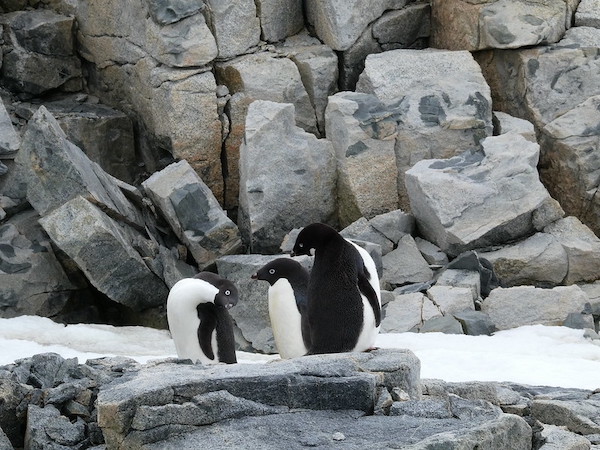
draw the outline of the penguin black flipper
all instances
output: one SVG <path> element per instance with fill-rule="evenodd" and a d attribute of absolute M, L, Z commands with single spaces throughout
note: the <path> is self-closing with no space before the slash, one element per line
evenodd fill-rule
<path fill-rule="evenodd" d="M 362 270 L 358 274 L 358 279 L 357 284 L 360 291 L 368 300 L 373 310 L 375 319 L 375 326 L 378 327 L 381 322 L 381 309 L 379 301 L 377 295 L 370 282 L 371 276 L 367 269 L 362 262 L 362 257 L 361 259 Z"/>
<path fill-rule="evenodd" d="M 215 308 L 217 317 L 216 328 L 217 346 L 218 360 L 223 363 L 232 364 L 237 362 L 235 350 L 235 342 L 233 330 L 233 321 L 228 311 L 223 308 Z"/>
<path fill-rule="evenodd" d="M 213 333 L 217 327 L 218 319 L 217 321 L 216 307 L 210 303 L 202 303 L 197 306 L 198 316 L 200 319 L 200 324 L 198 328 L 198 339 L 201 350 L 210 360 L 214 360 L 215 358 L 212 345 L 212 339 Z"/>

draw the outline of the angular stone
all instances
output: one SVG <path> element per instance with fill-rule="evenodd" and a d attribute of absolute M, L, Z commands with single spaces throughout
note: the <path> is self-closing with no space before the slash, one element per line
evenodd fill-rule
<path fill-rule="evenodd" d="M 15 130 L 2 100 L 0 98 L 0 155 L 6 155 L 14 153 L 20 148 L 21 140 L 19 135 Z"/>
<path fill-rule="evenodd" d="M 290 230 L 315 222 L 334 223 L 335 211 L 335 188 L 336 180 L 334 152 L 329 141 L 321 140 L 295 126 L 293 105 L 256 100 L 249 108 L 246 124 L 245 142 L 240 149 L 240 213 L 238 224 L 243 237 L 253 253 L 265 252 L 276 253 L 283 238 Z"/>
<path fill-rule="evenodd" d="M 47 405 L 42 408 L 35 405 L 29 405 L 27 412 L 27 425 L 25 437 L 25 447 L 30 449 L 43 448 L 65 448 L 74 447 L 82 444 L 85 439 L 85 423 L 81 420 L 73 423 L 66 417 L 61 415 L 60 411 L 52 405 Z"/>
<path fill-rule="evenodd" d="M 470 1 L 466 0 L 432 0 L 432 47 L 473 51 L 491 48 L 516 48 L 558 42 L 570 24 L 572 12 L 569 2 L 561 0 L 547 0 L 540 2 L 497 0 Z M 462 14 L 455 14 L 458 9 Z"/>
<path fill-rule="evenodd" d="M 2 447 L 3 439 L 0 439 L 0 448 L 11 450 L 15 447 L 22 447 L 23 444 L 25 424 L 23 423 L 20 405 L 24 402 L 26 398 L 30 393 L 30 388 L 22 383 L 3 377 L 0 380 L 0 424 L 1 434 L 6 433 L 5 440 L 10 442 L 8 446 Z"/>
<path fill-rule="evenodd" d="M 449 334 L 464 334 L 463 328 L 458 320 L 451 316 L 437 316 L 427 320 L 419 327 L 417 329 L 419 333 L 438 332 Z"/>
<path fill-rule="evenodd" d="M 566 277 L 564 281 L 567 284 L 586 281 L 593 281 L 600 278 L 600 240 L 588 227 L 583 224 L 575 217 L 567 217 L 547 226 L 544 231 L 554 237 L 563 247 L 566 252 L 568 261 L 568 269 Z"/>
<path fill-rule="evenodd" d="M 383 274 L 381 280 L 382 283 L 388 283 L 395 287 L 405 284 L 428 281 L 433 278 L 433 273 L 428 264 L 420 253 L 414 240 L 411 235 L 405 235 L 399 242 L 397 248 L 383 256 L 382 260 L 383 266 Z"/>
<path fill-rule="evenodd" d="M 586 450 L 590 449 L 590 441 L 584 437 L 571 432 L 557 426 L 545 424 L 542 434 L 546 441 L 545 444 L 540 447 L 540 450 Z"/>
<path fill-rule="evenodd" d="M 150 0 L 148 3 L 152 19 L 158 24 L 165 25 L 179 21 L 189 16 L 193 15 L 202 10 L 203 6 L 202 2 L 198 0 Z"/>
<path fill-rule="evenodd" d="M 410 1 L 406 0 L 378 0 L 367 3 L 356 0 L 341 2 L 337 0 L 308 0 L 305 5 L 308 24 L 313 27 L 317 36 L 326 44 L 334 50 L 347 50 L 358 38 L 369 24 L 382 15 L 385 11 L 403 8 Z"/>
<path fill-rule="evenodd" d="M 80 149 L 69 141 L 56 120 L 42 105 L 29 122 L 23 138 L 21 149 L 18 153 L 17 160 L 26 170 L 28 200 L 38 213 L 43 216 L 72 199 L 81 195 L 111 210 L 119 216 L 140 226 L 144 223 L 141 216 L 108 175 L 96 164 L 90 161 Z"/>
<path fill-rule="evenodd" d="M 491 252 L 480 252 L 480 255 L 491 262 L 498 277 L 504 287 L 524 285 L 532 285 L 540 287 L 550 287 L 562 284 L 566 277 L 569 269 L 568 256 L 564 248 L 558 240 L 550 234 L 544 233 L 536 233 L 536 234 L 516 244 L 507 246 Z"/>
<path fill-rule="evenodd" d="M 429 265 L 438 265 L 443 266 L 448 264 L 448 258 L 446 254 L 442 252 L 440 248 L 426 240 L 425 240 L 416 236 L 415 240 L 417 247 Z"/>
<path fill-rule="evenodd" d="M 465 287 L 460 287 L 436 285 L 428 289 L 427 294 L 428 298 L 435 304 L 444 316 L 451 315 L 460 311 L 469 310 L 475 310 L 475 306 L 472 289 Z"/>
<path fill-rule="evenodd" d="M 420 327 L 427 320 L 433 317 L 442 315 L 439 310 L 426 296 L 421 293 L 412 293 L 410 294 L 396 295 L 395 299 L 387 304 L 385 311 L 385 316 L 382 321 L 381 330 L 382 333 L 400 333 L 409 331 L 416 327 Z"/>
<path fill-rule="evenodd" d="M 523 237 L 533 231 L 532 215 L 549 197 L 548 192 L 539 179 L 536 167 L 540 148 L 519 135 L 509 134 L 488 138 L 483 141 L 483 155 L 466 152 L 459 156 L 446 160 L 423 160 L 406 172 L 406 185 L 413 213 L 425 238 L 437 245 L 448 254 L 453 256 L 470 249 L 503 243 L 507 240 Z"/>
<path fill-rule="evenodd" d="M 576 400 L 534 399 L 531 406 L 531 412 L 537 419 L 544 423 L 565 427 L 572 432 L 585 435 L 600 433 L 600 420 L 598 414 L 600 407 L 600 402 L 594 399 L 586 400 Z"/>
<path fill-rule="evenodd" d="M 410 210 L 403 173 L 418 161 L 428 158 L 447 158 L 471 149 L 479 149 L 481 140 L 492 133 L 492 116 L 490 91 L 478 65 L 469 52 L 454 52 L 434 50 L 404 50 L 400 49 L 367 56 L 365 68 L 355 89 L 359 92 L 375 94 L 390 110 L 400 114 L 395 147 L 399 174 L 398 187 L 401 209 Z M 446 74 L 442 81 L 439 76 L 440 72 Z"/>
<path fill-rule="evenodd" d="M 526 325 L 540 324 L 550 326 L 560 326 L 570 313 L 583 311 L 585 304 L 589 302 L 587 295 L 577 286 L 561 286 L 551 289 L 542 289 L 529 286 L 521 286 L 521 287 L 503 288 L 494 289 L 482 304 L 481 311 L 487 313 L 492 321 L 500 331 Z"/>
<path fill-rule="evenodd" d="M 262 40 L 269 42 L 278 42 L 301 31 L 304 26 L 303 7 L 303 2 L 300 0 L 259 0 L 257 3 L 257 10 L 262 32 L 261 35 Z"/>
<path fill-rule="evenodd" d="M 315 111 L 303 83 L 297 65 L 287 58 L 277 58 L 275 54 L 262 52 L 239 57 L 220 64 L 216 66 L 217 77 L 220 83 L 226 85 L 232 94 L 242 92 L 254 99 L 283 103 L 291 103 L 295 106 L 296 121 L 297 125 L 305 130 L 313 133 L 317 132 Z"/>
<path fill-rule="evenodd" d="M 481 277 L 478 271 L 462 269 L 453 269 L 447 268 L 439 275 L 436 281 L 436 285 L 442 286 L 465 287 L 470 289 L 474 299 L 480 298 L 481 292 Z"/>
<path fill-rule="evenodd" d="M 600 95 L 595 95 L 551 122 L 543 128 L 540 141 L 543 151 L 541 158 L 540 176 L 553 197 L 557 199 L 567 214 L 576 216 L 591 228 L 595 233 L 600 233 L 600 202 L 597 190 L 597 179 L 600 172 L 600 138 Z M 600 46 L 600 29 L 599 34 L 599 48 Z"/>
<path fill-rule="evenodd" d="M 261 31 L 255 3 L 253 0 L 244 0 L 233 3 L 222 2 L 221 0 L 207 0 L 208 12 L 208 22 L 217 43 L 219 59 L 226 59 L 245 54 L 251 48 L 258 45 Z"/>
<path fill-rule="evenodd" d="M 398 194 L 397 190 L 398 176 L 393 140 L 396 132 L 396 120 L 388 115 L 384 106 L 375 96 L 357 93 L 343 92 L 330 97 L 326 112 L 326 137 L 331 141 L 336 154 L 338 171 L 338 206 L 341 225 L 345 226 L 362 217 L 369 219 L 377 215 L 398 209 Z"/>
<path fill-rule="evenodd" d="M 374 37 L 384 50 L 389 50 L 393 48 L 417 48 L 419 41 L 428 38 L 430 34 L 430 22 L 431 6 L 427 3 L 418 3 L 412 4 L 408 3 L 404 8 L 387 12 L 373 24 L 372 33 Z"/>
<path fill-rule="evenodd" d="M 514 133 L 522 135 L 527 140 L 535 143 L 537 140 L 534 127 L 532 123 L 526 120 L 515 117 L 500 111 L 494 111 L 493 114 L 495 134 L 499 135 L 501 134 Z"/>
<path fill-rule="evenodd" d="M 132 230 L 116 222 L 91 203 L 82 197 L 75 197 L 42 218 L 40 223 L 56 245 L 74 261 L 94 286 L 112 300 L 125 305 L 137 311 L 163 304 L 169 292 L 163 281 L 150 271 L 143 259 L 132 246 Z"/>
<path fill-rule="evenodd" d="M 581 0 L 576 11 L 575 16 L 575 26 L 580 27 L 591 27 L 600 28 L 600 2 L 597 0 Z"/>
<path fill-rule="evenodd" d="M 241 240 L 238 228 L 227 216 L 210 190 L 186 161 L 182 160 L 167 167 L 161 171 L 155 173 L 141 184 L 154 203 L 159 209 L 177 236 L 189 249 L 201 270 L 212 264 L 221 256 L 237 252 L 241 247 Z"/>
<path fill-rule="evenodd" d="M 342 230 L 340 234 L 347 239 L 370 242 L 381 246 L 382 256 L 392 251 L 399 240 L 405 233 L 400 232 L 401 236 L 398 237 L 398 241 L 394 242 L 384 234 L 386 233 L 380 231 L 369 221 L 366 218 L 362 217 Z M 383 218 L 383 220 L 387 220 L 387 218 Z"/>
<path fill-rule="evenodd" d="M 459 321 L 465 334 L 473 336 L 486 335 L 490 335 L 497 330 L 487 314 L 480 311 L 469 310 L 454 312 L 453 317 Z"/>
<path fill-rule="evenodd" d="M 373 36 L 372 30 L 373 26 L 369 25 L 358 38 L 354 44 L 347 50 L 338 53 L 340 62 L 339 65 L 340 72 L 339 77 L 339 86 L 341 91 L 355 91 L 359 78 L 365 67 L 365 61 L 368 55 L 379 53 L 383 51 L 382 47 Z"/>

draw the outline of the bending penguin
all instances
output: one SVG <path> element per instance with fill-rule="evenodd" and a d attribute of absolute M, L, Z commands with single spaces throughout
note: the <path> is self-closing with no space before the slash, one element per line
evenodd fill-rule
<path fill-rule="evenodd" d="M 276 345 L 281 358 L 286 359 L 305 355 L 310 347 L 310 338 L 306 313 L 307 303 L 307 293 L 309 273 L 300 263 L 290 258 L 277 258 L 264 266 L 252 275 L 252 279 L 263 280 L 269 282 L 268 297 L 268 303 L 269 315 Z"/>
<path fill-rule="evenodd" d="M 331 353 L 369 350 L 373 347 L 381 322 L 381 306 L 379 282 L 374 262 L 366 250 L 343 238 L 337 231 L 325 224 L 315 223 L 304 228 L 297 237 L 292 254 L 297 255 L 303 254 L 308 255 L 314 250 L 315 257 L 309 280 L 307 318 L 310 331 L 311 344 L 308 354 Z"/>
<path fill-rule="evenodd" d="M 236 363 L 235 344 L 232 319 L 227 310 L 238 303 L 238 291 L 233 283 L 211 272 L 201 272 L 193 277 L 180 280 L 170 290 L 167 301 L 167 316 L 169 328 L 176 347 L 178 358 L 188 359 L 205 364 L 226 363 Z"/>

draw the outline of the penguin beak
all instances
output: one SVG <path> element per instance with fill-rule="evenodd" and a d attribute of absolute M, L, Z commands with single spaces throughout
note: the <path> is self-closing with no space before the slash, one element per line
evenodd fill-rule
<path fill-rule="evenodd" d="M 224 305 L 227 310 L 231 309 L 234 305 L 233 303 L 228 303 Z"/>
<path fill-rule="evenodd" d="M 258 275 L 257 273 L 253 273 L 251 276 L 251 279 L 255 279 L 254 280 L 258 279 Z"/>

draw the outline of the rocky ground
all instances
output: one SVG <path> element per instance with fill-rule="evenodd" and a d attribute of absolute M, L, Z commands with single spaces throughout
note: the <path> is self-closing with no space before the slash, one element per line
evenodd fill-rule
<path fill-rule="evenodd" d="M 383 332 L 413 331 L 482 334 L 528 324 L 565 325 L 582 329 L 596 341 L 600 316 L 600 203 L 597 195 L 600 124 L 600 5 L 597 0 L 505 0 L 470 2 L 462 0 L 340 2 L 304 0 L 243 0 L 226 7 L 219 1 L 160 0 L 112 2 L 73 0 L 9 0 L 0 7 L 0 313 L 4 318 L 33 313 L 60 321 L 166 326 L 164 306 L 168 289 L 179 279 L 201 270 L 216 270 L 239 285 L 242 300 L 232 311 L 240 350 L 275 352 L 266 305 L 266 286 L 249 278 L 258 267 L 289 250 L 298 229 L 314 221 L 326 222 L 366 248 L 378 263 L 384 302 Z M 598 404 L 594 393 L 489 385 L 517 401 L 481 396 L 476 385 L 456 389 L 415 376 L 412 387 L 385 383 L 380 375 L 402 358 L 390 351 L 370 355 L 325 357 L 325 366 L 340 364 L 345 370 L 313 374 L 312 359 L 277 363 L 271 368 L 203 368 L 166 362 L 146 369 L 124 361 L 101 361 L 79 366 L 47 354 L 3 370 L 0 425 L 14 446 L 120 447 L 194 446 L 195 439 L 249 438 L 250 432 L 286 428 L 301 445 L 390 446 L 429 448 L 464 437 L 464 448 L 492 448 L 511 434 L 515 448 L 539 448 L 542 424 L 547 448 L 585 448 L 598 443 Z M 146 393 L 142 388 L 166 379 L 176 387 L 188 377 L 209 380 L 181 392 Z M 243 394 L 245 383 L 262 383 L 262 374 L 288 386 L 275 393 Z M 334 387 L 353 383 L 364 403 L 341 404 Z M 325 379 L 323 405 L 306 404 L 302 394 L 320 387 Z M 387 429 L 413 430 L 393 437 L 381 431 L 366 444 L 362 428 Z M 56 377 L 46 380 L 42 367 L 51 363 Z M 214 379 L 235 379 L 225 390 Z M 205 405 L 230 404 L 223 412 Z M 121 388 L 106 386 L 116 376 Z M 275 432 L 268 442 L 279 448 Z M 559 416 L 578 423 L 560 423 Z"/>

